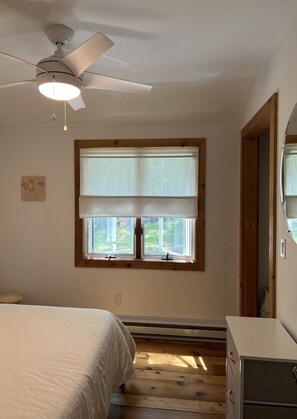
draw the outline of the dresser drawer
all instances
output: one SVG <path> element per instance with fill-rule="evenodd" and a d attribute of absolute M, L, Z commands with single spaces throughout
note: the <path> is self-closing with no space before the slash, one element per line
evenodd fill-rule
<path fill-rule="evenodd" d="M 284 362 L 258 361 L 251 360 L 244 360 L 244 400 L 292 404 L 297 406 L 297 386 L 293 378 L 292 372 L 296 364 Z"/>
<path fill-rule="evenodd" d="M 231 368 L 235 383 L 236 388 L 239 389 L 240 375 L 240 361 L 238 353 L 232 337 L 229 331 L 227 333 L 227 361 L 228 361 Z"/>
<path fill-rule="evenodd" d="M 243 419 L 297 419 L 297 409 L 295 408 L 285 407 L 267 406 L 245 405 L 244 410 Z"/>
<path fill-rule="evenodd" d="M 238 393 L 234 380 L 234 379 L 230 365 L 229 360 L 227 363 L 227 378 L 226 399 L 226 405 L 227 417 L 228 419 L 230 418 L 239 419 L 239 412 L 240 410 Z"/>
<path fill-rule="evenodd" d="M 227 406 L 226 410 L 227 418 L 238 419 L 297 419 L 297 371 L 297 347 L 296 343 L 277 319 L 262 319 L 249 317 L 227 316 L 227 380 L 228 378 L 226 401 Z M 296 376 L 294 373 L 296 367 Z"/>

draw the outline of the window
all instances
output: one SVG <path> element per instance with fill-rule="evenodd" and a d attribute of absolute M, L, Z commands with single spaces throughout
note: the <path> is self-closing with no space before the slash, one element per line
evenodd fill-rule
<path fill-rule="evenodd" d="M 297 146 L 295 142 L 293 143 L 288 142 L 289 137 L 287 134 L 287 142 L 284 147 L 283 156 L 283 205 L 285 212 L 286 217 L 289 231 L 296 243 L 297 241 Z M 293 141 L 296 141 L 294 137 Z"/>
<path fill-rule="evenodd" d="M 85 267 L 119 267 L 165 269 L 204 270 L 205 156 L 205 139 L 174 139 L 170 140 L 75 140 L 75 241 L 75 265 Z"/>

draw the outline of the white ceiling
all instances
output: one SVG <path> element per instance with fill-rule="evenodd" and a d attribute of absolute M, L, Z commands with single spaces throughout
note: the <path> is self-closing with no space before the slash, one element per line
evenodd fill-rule
<path fill-rule="evenodd" d="M 43 30 L 49 23 L 61 23 L 70 26 L 75 32 L 74 38 L 67 46 L 70 51 L 97 32 L 102 32 L 113 40 L 115 45 L 89 69 L 93 72 L 153 85 L 150 95 L 144 96 L 104 91 L 83 91 L 83 98 L 88 108 L 74 112 L 69 107 L 68 120 L 74 124 L 119 123 L 154 121 L 201 122 L 240 121 L 254 80 L 272 55 L 283 37 L 297 18 L 297 0 L 93 0 L 0 0 L 0 50 L 34 63 L 52 54 L 54 50 Z M 52 102 L 41 96 L 36 87 L 27 85 L 0 90 L 0 125 L 41 125 L 51 123 Z M 0 84 L 36 77 L 33 67 L 0 58 Z M 62 124 L 63 107 L 59 102 L 57 106 L 57 124 Z"/>

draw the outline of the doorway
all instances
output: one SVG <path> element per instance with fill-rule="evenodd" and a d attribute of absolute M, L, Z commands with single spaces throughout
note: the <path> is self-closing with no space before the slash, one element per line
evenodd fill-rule
<path fill-rule="evenodd" d="M 268 313 L 269 317 L 275 317 L 276 292 L 275 287 L 276 257 L 276 162 L 277 136 L 277 93 L 275 93 L 264 105 L 242 130 L 241 135 L 241 208 L 240 231 L 240 315 L 255 317 L 259 315 L 259 310 L 265 287 L 269 288 L 269 296 Z"/>

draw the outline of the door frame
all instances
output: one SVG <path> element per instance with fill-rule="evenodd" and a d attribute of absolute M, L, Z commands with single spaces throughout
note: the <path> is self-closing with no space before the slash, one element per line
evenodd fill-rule
<path fill-rule="evenodd" d="M 258 274 L 258 171 L 258 145 L 260 136 L 269 129 L 269 317 L 275 317 L 276 297 L 276 194 L 277 172 L 277 112 L 278 94 L 274 93 L 271 97 L 241 131 L 241 170 L 240 215 L 240 315 L 253 317 L 257 316 Z"/>

